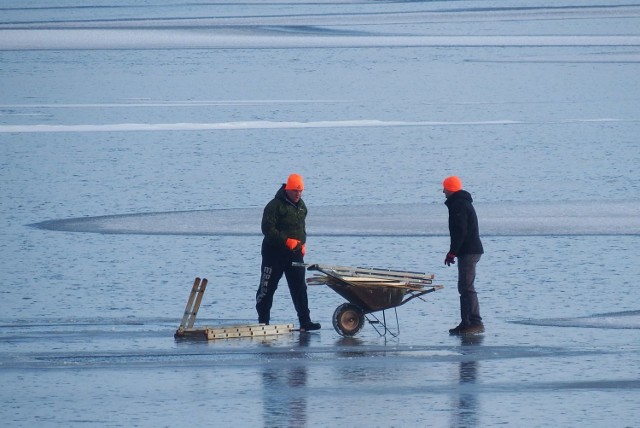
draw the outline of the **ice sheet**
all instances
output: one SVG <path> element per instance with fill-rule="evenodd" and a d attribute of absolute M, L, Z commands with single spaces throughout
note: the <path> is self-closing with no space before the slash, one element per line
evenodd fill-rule
<path fill-rule="evenodd" d="M 629 0 L 606 5 L 601 1 L 261 1 L 257 2 L 165 0 L 146 2 L 4 0 L 0 8 L 0 378 L 0 418 L 6 426 L 281 426 L 585 427 L 636 426 L 640 382 L 638 296 L 640 120 L 640 6 Z M 333 312 L 345 300 L 326 287 L 308 287 L 312 316 L 323 328 L 312 334 L 293 333 L 264 340 L 176 341 L 174 337 L 195 275 L 211 280 L 196 322 L 198 326 L 255 323 L 254 297 L 260 269 L 260 211 L 291 171 L 305 176 L 309 219 L 308 262 L 432 272 L 443 289 L 408 304 L 385 315 L 400 330 L 397 338 L 379 336 L 369 324 L 354 338 L 342 338 L 332 327 Z M 449 174 L 461 175 L 476 202 L 485 250 L 475 279 L 487 333 L 473 338 L 450 337 L 446 331 L 458 322 L 457 270 L 442 263 L 449 244 L 441 182 Z M 283 280 L 272 310 L 273 322 L 297 322 Z"/>

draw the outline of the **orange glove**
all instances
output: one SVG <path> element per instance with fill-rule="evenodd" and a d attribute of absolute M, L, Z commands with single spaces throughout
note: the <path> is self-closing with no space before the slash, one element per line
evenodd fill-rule
<path fill-rule="evenodd" d="M 301 253 L 303 257 L 305 256 L 306 252 L 306 244 L 302 244 L 301 249 Z"/>
<path fill-rule="evenodd" d="M 285 245 L 292 251 L 293 251 L 300 245 L 300 241 L 295 239 L 289 238 L 286 239 Z"/>

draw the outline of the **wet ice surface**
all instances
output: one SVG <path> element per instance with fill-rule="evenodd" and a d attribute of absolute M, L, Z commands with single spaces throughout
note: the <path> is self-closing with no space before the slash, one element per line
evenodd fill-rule
<path fill-rule="evenodd" d="M 410 425 L 428 420 L 435 426 L 479 426 L 501 424 L 544 425 L 551 418 L 561 424 L 601 424 L 612 419 L 633 426 L 639 380 L 632 368 L 637 366 L 637 345 L 629 343 L 629 333 L 619 334 L 623 330 L 583 329 L 570 326 L 536 328 L 492 320 L 487 334 L 474 340 L 461 340 L 443 335 L 440 317 L 411 316 L 418 308 L 404 309 L 402 339 L 382 340 L 368 328 L 356 338 L 341 338 L 332 331 L 279 336 L 267 339 L 244 339 L 210 342 L 174 342 L 168 333 L 174 326 L 169 321 L 139 320 L 137 326 L 111 325 L 105 320 L 95 320 L 96 326 L 85 320 L 78 327 L 57 325 L 11 328 L 20 338 L 2 337 L 13 350 L 3 356 L 3 377 L 9 382 L 19 382 L 22 387 L 7 396 L 5 403 L 14 410 L 9 420 L 19 422 L 29 421 L 57 425 L 80 422 L 113 425 L 180 425 L 180 419 L 189 416 L 194 424 L 208 424 L 214 412 L 217 422 L 227 426 L 241 420 L 244 426 L 270 426 L 344 423 L 383 426 Z M 39 407 L 28 412 L 21 407 L 36 398 Z M 203 318 L 204 323 L 221 324 L 227 320 Z M 637 344 L 637 310 L 633 337 Z M 616 315 L 619 323 L 626 324 L 625 315 Z"/>
<path fill-rule="evenodd" d="M 0 216 L 0 363 L 2 419 L 7 426 L 312 426 L 636 426 L 640 381 L 640 313 L 637 282 L 640 217 L 638 118 L 639 8 L 633 4 L 519 2 L 506 8 L 501 2 L 260 2 L 255 4 L 155 2 L 151 5 L 68 3 L 3 2 L 0 22 Z M 308 262 L 432 272 L 445 288 L 397 309 L 400 336 L 380 337 L 369 324 L 354 338 L 342 338 L 332 328 L 332 313 L 344 300 L 325 286 L 310 287 L 312 316 L 324 326 L 319 332 L 221 341 L 175 341 L 174 337 L 195 275 L 210 279 L 196 325 L 255 323 L 253 300 L 258 277 L 261 209 L 293 170 L 305 175 L 309 220 Z M 450 173 L 460 174 L 476 200 L 486 253 L 478 266 L 478 290 L 487 332 L 472 342 L 447 335 L 458 313 L 455 269 L 441 265 L 448 243 L 440 183 Z M 277 294 L 272 316 L 275 323 L 296 322 L 284 280 Z M 395 328 L 395 313 L 386 311 L 387 318 Z"/>

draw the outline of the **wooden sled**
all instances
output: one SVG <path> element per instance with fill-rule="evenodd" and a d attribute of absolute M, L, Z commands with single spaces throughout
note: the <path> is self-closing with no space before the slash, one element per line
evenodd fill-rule
<path fill-rule="evenodd" d="M 290 333 L 295 330 L 293 324 L 285 324 L 273 325 L 257 324 L 225 326 L 207 326 L 200 328 L 193 327 L 194 325 L 203 296 L 205 290 L 209 280 L 205 278 L 201 279 L 197 276 L 192 287 L 181 323 L 174 335 L 175 339 L 181 339 L 185 338 L 211 340 L 218 339 L 225 339 L 247 337 L 258 337 L 276 335 Z"/>

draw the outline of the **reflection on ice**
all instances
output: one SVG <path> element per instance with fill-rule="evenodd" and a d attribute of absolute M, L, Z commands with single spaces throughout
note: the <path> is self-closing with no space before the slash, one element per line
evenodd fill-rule
<path fill-rule="evenodd" d="M 467 387 L 474 386 L 478 380 L 479 362 L 472 358 L 468 360 L 461 360 L 458 364 L 458 376 L 460 388 L 458 395 L 458 401 L 456 409 L 452 416 L 455 420 L 452 426 L 465 427 L 472 427 L 479 426 L 477 413 L 480 405 L 476 391 Z M 474 347 L 483 344 L 484 335 L 474 335 L 470 336 L 460 336 L 463 352 L 473 354 L 478 348 Z"/>
<path fill-rule="evenodd" d="M 640 235 L 640 202 L 600 202 L 520 203 L 476 204 L 480 218 L 482 234 L 486 236 L 597 235 Z M 51 230 L 116 234 L 207 235 L 259 235 L 261 210 L 256 208 L 244 209 L 212 210 L 135 214 L 52 220 L 34 224 L 35 227 Z M 317 236 L 442 236 L 448 234 L 445 208 L 440 204 L 394 204 L 390 205 L 332 206 L 316 207 L 309 217 L 307 225 L 309 234 Z"/>

